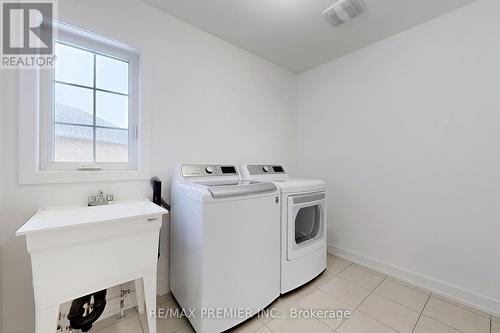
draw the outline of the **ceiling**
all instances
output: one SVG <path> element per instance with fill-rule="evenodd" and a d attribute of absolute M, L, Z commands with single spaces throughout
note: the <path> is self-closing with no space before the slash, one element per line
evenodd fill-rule
<path fill-rule="evenodd" d="M 364 0 L 366 11 L 361 15 L 341 26 L 334 27 L 325 22 L 321 15 L 322 11 L 337 1 L 335 0 L 141 0 L 196 27 L 206 31 L 263 58 L 294 72 L 299 73 L 368 45 L 477 0 Z"/>

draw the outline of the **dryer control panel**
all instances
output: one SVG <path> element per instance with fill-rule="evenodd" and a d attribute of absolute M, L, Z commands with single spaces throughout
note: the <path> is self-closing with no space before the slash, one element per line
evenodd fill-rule
<path fill-rule="evenodd" d="M 238 175 L 238 169 L 233 165 L 223 165 L 201 164 L 186 164 L 181 166 L 181 169 L 183 177 L 196 177 L 219 176 L 233 176 Z"/>
<path fill-rule="evenodd" d="M 284 166 L 278 165 L 248 165 L 247 167 L 249 175 L 254 175 L 275 174 L 286 174 L 286 172 L 283 167 Z"/>

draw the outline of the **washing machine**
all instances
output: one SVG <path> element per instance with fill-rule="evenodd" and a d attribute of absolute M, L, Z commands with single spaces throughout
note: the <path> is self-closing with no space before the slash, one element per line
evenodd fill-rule
<path fill-rule="evenodd" d="M 313 179 L 290 178 L 285 169 L 282 165 L 256 165 L 246 164 L 241 167 L 242 179 L 253 181 L 271 181 L 280 188 L 281 198 L 281 212 L 280 216 L 281 232 L 281 294 L 286 293 L 307 283 L 323 272 L 326 268 L 327 247 L 326 242 L 327 219 L 326 198 L 327 186 L 323 180 Z"/>
<path fill-rule="evenodd" d="M 183 164 L 178 166 L 174 175 L 171 188 L 170 255 L 170 288 L 173 295 L 182 308 L 187 312 L 189 321 L 197 333 L 218 333 L 231 328 L 248 319 L 273 302 L 280 294 L 280 196 L 278 187 L 273 182 L 241 181 L 237 166 L 229 164 Z"/>

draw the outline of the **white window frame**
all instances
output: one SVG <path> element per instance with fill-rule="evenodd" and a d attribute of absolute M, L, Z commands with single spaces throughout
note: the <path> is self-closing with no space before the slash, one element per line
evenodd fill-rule
<path fill-rule="evenodd" d="M 146 162 L 148 153 L 147 148 L 149 139 L 144 130 L 144 115 L 141 109 L 142 101 L 141 97 L 142 93 L 141 52 L 137 49 L 117 41 L 59 22 L 54 22 L 54 29 L 58 31 L 55 40 L 97 53 L 127 61 L 129 65 L 129 157 L 128 163 L 99 162 L 95 163 L 59 162 L 53 160 L 54 134 L 54 69 L 19 70 L 19 77 L 19 183 L 23 184 L 40 183 L 55 183 L 101 181 L 134 180 L 149 178 L 149 168 Z M 92 167 L 85 169 L 81 167 Z"/>
<path fill-rule="evenodd" d="M 129 89 L 128 98 L 129 102 L 128 119 L 129 122 L 128 127 L 128 162 L 124 163 L 102 162 L 90 162 L 86 163 L 78 162 L 66 162 L 54 161 L 55 152 L 54 131 L 55 120 L 54 117 L 54 93 L 55 79 L 53 70 L 41 72 L 41 82 L 49 82 L 41 86 L 43 90 L 40 101 L 43 106 L 40 110 L 40 118 L 42 126 L 40 130 L 41 154 L 41 170 L 52 171 L 66 171 L 77 170 L 84 166 L 88 167 L 99 168 L 102 170 L 136 170 L 138 163 L 138 147 L 139 99 L 137 86 L 139 73 L 139 55 L 137 51 L 127 46 L 113 44 L 107 39 L 74 29 L 71 30 L 67 29 L 59 29 L 57 41 L 70 46 L 86 50 L 95 54 L 99 54 L 121 60 L 129 63 L 129 80 L 128 85 Z M 96 92 L 96 87 L 94 87 L 92 92 Z"/>

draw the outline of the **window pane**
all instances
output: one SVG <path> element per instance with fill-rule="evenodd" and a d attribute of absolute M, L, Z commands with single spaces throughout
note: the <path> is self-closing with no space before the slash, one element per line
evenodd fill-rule
<path fill-rule="evenodd" d="M 120 130 L 108 129 L 96 128 L 96 158 L 97 162 L 128 162 L 128 130 Z"/>
<path fill-rule="evenodd" d="M 96 124 L 99 126 L 123 128 L 128 129 L 128 97 L 126 96 L 98 91 L 96 93 Z"/>
<path fill-rule="evenodd" d="M 128 85 L 129 83 L 128 78 L 129 64 L 126 62 L 112 58 L 100 55 L 96 55 L 96 84 L 97 88 L 111 91 L 126 94 L 128 94 Z"/>
<path fill-rule="evenodd" d="M 56 83 L 55 86 L 55 122 L 64 122 L 77 124 L 92 125 L 93 123 L 93 91 L 89 89 L 77 87 Z"/>
<path fill-rule="evenodd" d="M 91 127 L 75 126 L 56 124 L 55 127 L 55 161 L 70 162 L 91 162 L 93 159 L 93 131 Z"/>
<path fill-rule="evenodd" d="M 55 76 L 56 80 L 65 82 L 93 87 L 93 77 L 94 67 L 93 63 L 94 59 L 94 54 L 78 48 L 67 46 L 56 42 L 55 47 L 56 60 L 55 63 Z"/>

